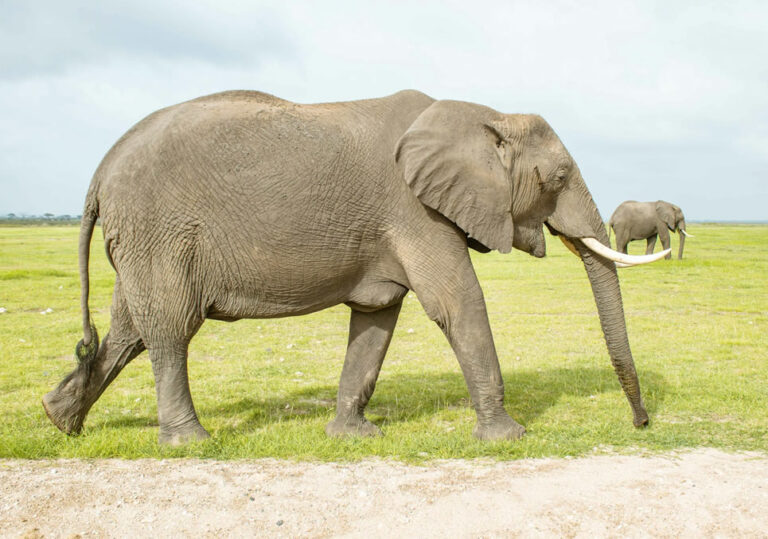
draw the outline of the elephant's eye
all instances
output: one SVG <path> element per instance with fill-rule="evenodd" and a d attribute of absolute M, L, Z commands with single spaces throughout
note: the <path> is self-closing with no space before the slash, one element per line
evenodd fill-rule
<path fill-rule="evenodd" d="M 566 182 L 567 177 L 568 173 L 566 169 L 560 168 L 555 173 L 553 178 L 553 182 L 557 185 L 559 189 L 563 188 Z"/>
<path fill-rule="evenodd" d="M 565 186 L 566 179 L 567 175 L 565 172 L 557 171 L 549 176 L 547 182 L 541 182 L 540 184 L 542 192 L 547 192 L 556 193 L 562 190 Z"/>

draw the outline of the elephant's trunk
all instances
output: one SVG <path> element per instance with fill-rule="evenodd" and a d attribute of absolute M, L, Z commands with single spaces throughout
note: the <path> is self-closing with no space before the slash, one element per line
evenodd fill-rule
<path fill-rule="evenodd" d="M 648 416 L 641 397 L 639 382 L 630 348 L 627 334 L 622 300 L 616 268 L 614 263 L 594 254 L 576 239 L 575 244 L 583 261 L 592 289 L 610 358 L 623 390 L 631 406 L 634 417 L 633 424 L 638 427 L 648 424 Z"/>
<path fill-rule="evenodd" d="M 584 245 L 578 238 L 587 237 L 594 238 L 604 245 L 610 246 L 602 219 L 592 198 L 580 176 L 573 183 L 570 188 L 559 197 L 555 211 L 546 222 L 559 234 L 566 236 L 576 249 L 582 260 L 591 284 L 610 358 L 624 392 L 632 408 L 634 416 L 634 425 L 638 427 L 648 424 L 648 417 L 641 396 L 639 383 L 627 336 L 621 293 L 615 263 L 595 253 Z"/>
<path fill-rule="evenodd" d="M 681 221 L 678 226 L 679 236 L 679 240 L 678 259 L 683 259 L 683 253 L 686 236 L 685 229 L 686 231 L 686 226 L 685 221 Z"/>

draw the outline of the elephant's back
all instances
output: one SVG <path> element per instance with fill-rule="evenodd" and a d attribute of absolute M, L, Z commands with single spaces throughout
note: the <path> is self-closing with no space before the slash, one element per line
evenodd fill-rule
<path fill-rule="evenodd" d="M 223 102 L 234 103 L 238 102 L 242 103 L 261 104 L 279 106 L 292 105 L 293 103 L 268 93 L 254 90 L 230 90 L 199 97 L 183 103 L 181 105 L 188 103 L 216 103 Z"/>
<path fill-rule="evenodd" d="M 321 170 L 330 168 L 337 152 L 323 152 L 323 146 L 342 149 L 350 146 L 348 133 L 331 121 L 318 121 L 300 110 L 298 105 L 261 92 L 235 91 L 210 95 L 162 109 L 148 116 L 131 128 L 108 152 L 94 176 L 100 207 L 110 206 L 118 212 L 123 202 L 133 206 L 133 211 L 148 212 L 174 208 L 179 204 L 195 207 L 199 213 L 217 204 L 227 206 L 248 200 L 268 198 L 270 189 L 291 178 L 299 178 L 301 168 L 311 165 Z"/>
<path fill-rule="evenodd" d="M 633 200 L 628 200 L 621 203 L 614 211 L 610 219 L 610 223 L 620 223 L 624 221 L 636 219 L 640 215 L 646 214 L 648 209 L 648 203 L 644 202 L 640 202 Z"/>
<path fill-rule="evenodd" d="M 92 190 L 96 190 L 101 210 L 140 212 L 148 217 L 170 211 L 194 208 L 197 215 L 226 220 L 228 214 L 259 208 L 278 213 L 292 210 L 297 196 L 312 200 L 328 198 L 326 207 L 343 205 L 347 201 L 370 197 L 381 200 L 382 191 L 390 189 L 394 172 L 393 150 L 395 143 L 417 115 L 434 100 L 418 92 L 406 91 L 388 97 L 361 101 L 304 105 L 294 103 L 258 91 L 229 91 L 202 97 L 157 111 L 135 125 L 108 152 L 94 176 Z"/>

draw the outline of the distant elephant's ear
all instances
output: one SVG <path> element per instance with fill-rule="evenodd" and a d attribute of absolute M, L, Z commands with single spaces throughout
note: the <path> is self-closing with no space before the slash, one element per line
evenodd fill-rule
<path fill-rule="evenodd" d="M 656 202 L 655 206 L 656 212 L 658 216 L 666 225 L 670 230 L 675 230 L 676 224 L 673 206 L 669 203 L 661 200 Z"/>
<path fill-rule="evenodd" d="M 397 143 L 395 158 L 406 181 L 422 203 L 434 209 L 452 221 L 470 236 L 485 246 L 506 253 L 512 249 L 513 236 L 511 167 L 514 153 L 513 148 L 503 132 L 503 116 L 490 108 L 458 101 L 438 101 L 423 111 Z"/>

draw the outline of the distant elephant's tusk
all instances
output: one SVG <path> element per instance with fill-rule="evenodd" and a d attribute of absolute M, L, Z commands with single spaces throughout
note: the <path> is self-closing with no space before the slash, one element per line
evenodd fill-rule
<path fill-rule="evenodd" d="M 681 229 L 680 228 L 680 232 L 686 236 L 687 237 L 695 237 L 692 235 L 688 234 L 685 230 Z"/>
<path fill-rule="evenodd" d="M 594 238 L 579 238 L 584 244 L 584 245 L 597 254 L 601 256 L 617 263 L 629 265 L 638 265 L 653 262 L 661 259 L 671 252 L 671 249 L 667 249 L 655 254 L 647 255 L 630 255 L 618 252 L 604 245 Z"/>
<path fill-rule="evenodd" d="M 581 257 L 574 245 L 567 239 L 563 236 L 561 235 L 556 236 L 561 240 L 564 245 L 575 255 L 579 258 L 581 258 Z"/>

